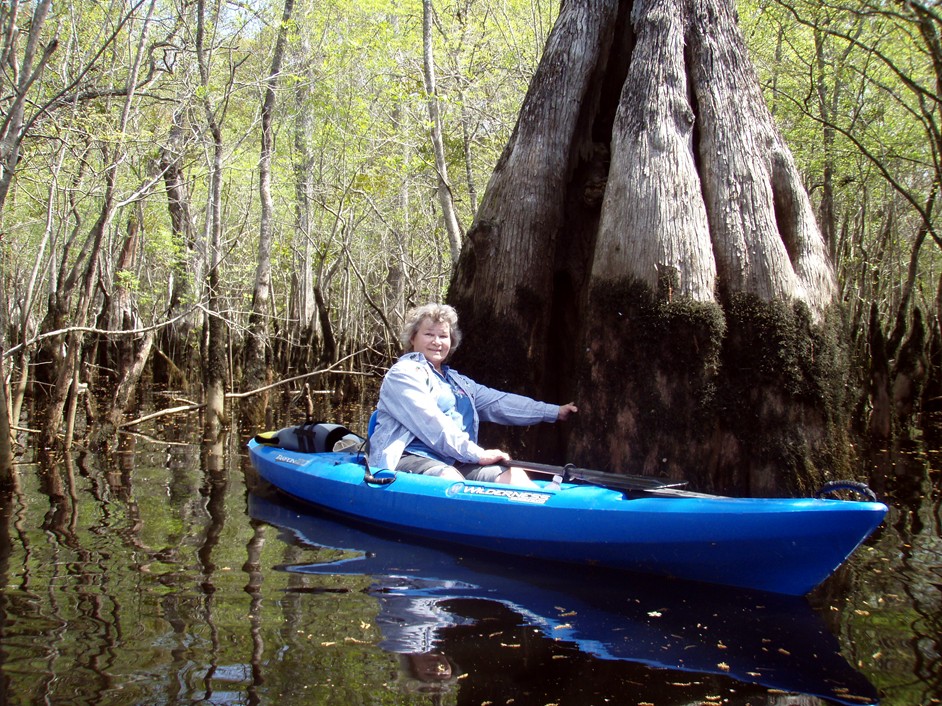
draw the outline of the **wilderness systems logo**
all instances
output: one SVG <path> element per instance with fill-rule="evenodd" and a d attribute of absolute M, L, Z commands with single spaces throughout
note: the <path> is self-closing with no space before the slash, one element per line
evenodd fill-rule
<path fill-rule="evenodd" d="M 490 496 L 495 497 L 502 497 L 514 502 L 518 502 L 543 505 L 552 495 L 548 493 L 543 493 L 531 491 L 486 486 L 470 485 L 463 485 L 460 490 L 461 494 Z"/>
<path fill-rule="evenodd" d="M 301 458 L 278 453 L 275 458 L 275 461 L 302 467 L 308 465 L 312 459 L 305 458 Z"/>

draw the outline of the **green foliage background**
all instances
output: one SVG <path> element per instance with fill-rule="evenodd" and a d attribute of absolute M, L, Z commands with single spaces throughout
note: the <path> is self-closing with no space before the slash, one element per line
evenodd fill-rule
<path fill-rule="evenodd" d="M 195 279 L 186 301 L 199 302 L 208 264 L 208 189 L 212 161 L 205 105 L 223 129 L 223 309 L 235 341 L 240 340 L 250 310 L 260 224 L 258 178 L 260 110 L 283 4 L 279 2 L 205 5 L 207 89 L 196 63 L 197 4 L 153 0 L 154 11 L 144 39 L 146 3 L 55 3 L 40 41 L 59 41 L 43 72 L 29 90 L 26 130 L 10 193 L 1 207 L 3 350 L 35 339 L 48 297 L 82 253 L 103 199 L 106 172 L 117 169 L 117 209 L 110 223 L 100 267 L 100 290 L 117 285 L 114 263 L 132 217 L 142 222 L 142 246 L 123 280 L 135 283 L 133 299 L 144 326 L 164 322 L 174 276 Z M 272 190 L 275 203 L 272 315 L 279 335 L 294 343 L 291 331 L 309 325 L 312 313 L 297 310 L 299 270 L 310 266 L 345 354 L 369 345 L 395 349 L 393 325 L 407 306 L 444 296 L 452 266 L 440 211 L 422 67 L 421 3 L 296 0 L 277 96 Z M 796 158 L 832 250 L 857 355 L 866 360 L 865 318 L 873 302 L 887 328 L 918 305 L 936 330 L 940 280 L 935 198 L 940 182 L 939 20 L 912 3 L 826 2 L 741 0 L 739 16 L 767 100 Z M 518 110 L 558 10 L 558 0 L 459 0 L 434 3 L 433 51 L 451 188 L 462 227 L 469 227 L 495 164 L 513 129 Z M 165 149 L 177 156 L 185 177 L 194 238 L 189 244 L 171 228 L 159 159 Z M 23 41 L 12 45 L 0 106 L 9 115 L 15 67 L 24 50 Z M 129 69 L 139 45 L 145 58 L 122 131 Z M 0 19 L 28 30 L 28 12 L 12 17 L 5 8 Z M 915 271 L 912 298 L 906 293 L 910 267 Z M 182 138 L 170 139 L 174 124 Z"/>

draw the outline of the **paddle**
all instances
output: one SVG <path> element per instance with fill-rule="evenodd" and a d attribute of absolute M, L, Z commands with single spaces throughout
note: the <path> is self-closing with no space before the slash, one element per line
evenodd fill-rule
<path fill-rule="evenodd" d="M 500 464 L 508 467 L 512 466 L 539 473 L 556 476 L 561 476 L 563 482 L 579 482 L 621 491 L 631 491 L 635 492 L 652 491 L 682 487 L 686 485 L 687 481 L 671 481 L 645 476 L 620 474 L 576 467 L 571 464 L 560 466 L 514 459 Z"/>

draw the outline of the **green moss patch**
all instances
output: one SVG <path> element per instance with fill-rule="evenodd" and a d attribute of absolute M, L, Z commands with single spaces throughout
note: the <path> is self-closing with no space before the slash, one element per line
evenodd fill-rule
<path fill-rule="evenodd" d="M 815 323 L 804 305 L 784 302 L 767 303 L 750 296 L 736 296 L 724 306 L 657 295 L 642 283 L 627 281 L 593 288 L 587 312 L 584 366 L 580 375 L 580 400 L 586 409 L 584 433 L 572 443 L 581 461 L 609 465 L 617 470 L 686 478 L 699 489 L 757 495 L 809 491 L 827 476 L 843 473 L 847 462 L 846 357 L 837 322 Z"/>

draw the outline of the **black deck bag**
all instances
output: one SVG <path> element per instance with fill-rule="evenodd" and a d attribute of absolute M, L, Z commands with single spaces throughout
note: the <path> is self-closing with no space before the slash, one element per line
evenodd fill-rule
<path fill-rule="evenodd" d="M 272 432 L 263 432 L 255 436 L 256 443 L 307 453 L 319 453 L 349 448 L 359 447 L 364 440 L 342 425 L 318 422 L 319 423 L 306 423 Z"/>

